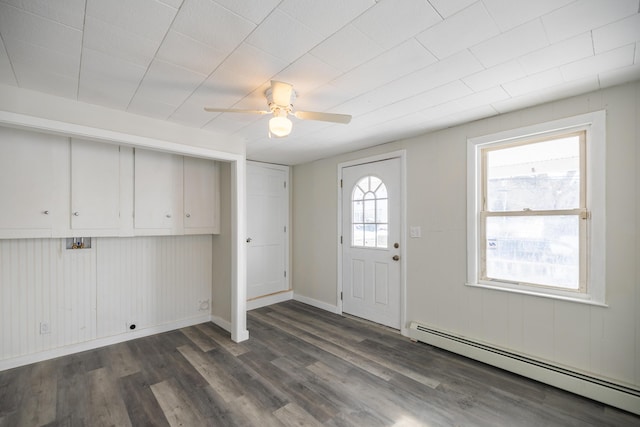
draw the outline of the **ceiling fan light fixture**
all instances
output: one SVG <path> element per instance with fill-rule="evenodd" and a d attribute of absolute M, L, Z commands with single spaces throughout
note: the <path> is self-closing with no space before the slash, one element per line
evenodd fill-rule
<path fill-rule="evenodd" d="M 292 122 L 285 116 L 274 116 L 269 121 L 269 130 L 270 134 L 276 137 L 283 137 L 287 136 L 291 133 L 292 127 Z"/>

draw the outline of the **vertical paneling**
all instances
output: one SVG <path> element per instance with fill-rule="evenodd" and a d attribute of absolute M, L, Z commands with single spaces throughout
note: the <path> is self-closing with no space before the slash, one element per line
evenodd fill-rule
<path fill-rule="evenodd" d="M 126 324 L 133 321 L 140 328 L 160 325 L 208 313 L 210 302 L 201 307 L 201 303 L 211 299 L 212 261 L 212 237 L 208 235 L 93 239 L 91 249 L 67 250 L 63 239 L 32 239 L 0 240 L 0 360 L 31 354 L 127 332 Z M 50 334 L 40 334 L 40 322 L 49 322 Z"/>
<path fill-rule="evenodd" d="M 102 337 L 126 332 L 127 323 L 136 323 L 138 329 L 159 325 L 208 313 L 200 309 L 200 303 L 210 299 L 212 275 L 211 263 L 212 257 L 212 237 L 208 235 L 189 236 L 138 237 L 134 238 L 110 238 L 100 239 L 98 258 L 99 267 L 97 278 L 98 310 L 98 335 Z"/>
<path fill-rule="evenodd" d="M 0 358 L 4 359 L 33 353 L 93 339 L 95 338 L 95 271 L 96 265 L 95 250 L 67 251 L 64 247 L 64 241 L 60 239 L 22 239 L 18 240 L 0 240 L 0 309 L 2 313 L 2 324 L 0 328 Z M 47 322 L 51 331 L 47 334 L 40 334 L 40 322 Z"/>

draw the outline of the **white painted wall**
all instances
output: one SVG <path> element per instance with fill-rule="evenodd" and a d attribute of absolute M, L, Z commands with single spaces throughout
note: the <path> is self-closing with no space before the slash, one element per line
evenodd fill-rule
<path fill-rule="evenodd" d="M 127 328 L 127 323 L 136 322 L 136 332 L 149 328 L 201 321 L 210 317 L 212 236 L 208 235 L 180 236 L 115 238 L 93 238 L 91 249 L 65 250 L 65 239 L 30 239 L 0 240 L 0 365 L 5 361 L 104 338 L 132 333 Z M 40 325 L 42 321 L 50 323 L 50 334 L 40 334 Z"/>
<path fill-rule="evenodd" d="M 468 337 L 634 386 L 640 388 L 640 82 L 635 82 L 479 121 L 437 132 L 303 165 L 293 167 L 293 286 L 296 296 L 330 306 L 336 306 L 337 260 L 337 165 L 342 162 L 376 154 L 403 149 L 407 149 L 407 226 L 422 226 L 422 238 L 407 240 L 407 321 L 415 320 Z M 466 145 L 469 138 L 603 109 L 607 111 L 606 191 L 607 235 L 606 262 L 607 308 L 466 287 Z"/>

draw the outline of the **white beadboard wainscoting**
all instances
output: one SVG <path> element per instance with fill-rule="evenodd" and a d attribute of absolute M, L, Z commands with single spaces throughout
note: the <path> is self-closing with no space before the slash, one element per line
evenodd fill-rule
<path fill-rule="evenodd" d="M 212 235 L 207 235 L 116 238 L 94 238 L 90 249 L 67 250 L 65 239 L 30 239 L 0 240 L 0 370 L 63 354 L 87 349 L 144 335 L 200 322 L 210 319 L 212 271 Z M 136 325 L 135 331 L 128 328 L 132 324 Z"/>

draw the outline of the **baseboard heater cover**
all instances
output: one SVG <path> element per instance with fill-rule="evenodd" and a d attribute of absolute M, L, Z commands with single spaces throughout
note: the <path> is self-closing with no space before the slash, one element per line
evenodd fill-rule
<path fill-rule="evenodd" d="M 440 330 L 414 321 L 410 323 L 409 336 L 411 338 L 470 358 L 553 386 L 636 414 L 640 415 L 640 390 L 595 377 L 591 376 L 526 356 L 494 347 Z"/>

